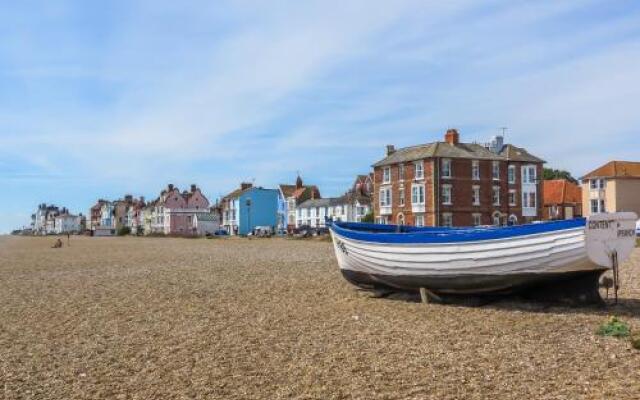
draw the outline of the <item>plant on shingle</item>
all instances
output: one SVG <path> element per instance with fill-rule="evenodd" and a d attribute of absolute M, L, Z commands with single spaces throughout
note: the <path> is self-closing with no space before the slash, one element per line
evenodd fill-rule
<path fill-rule="evenodd" d="M 626 337 L 630 335 L 630 329 L 628 325 L 613 315 L 608 321 L 600 326 L 597 332 L 600 335 L 605 336 L 622 337 Z"/>

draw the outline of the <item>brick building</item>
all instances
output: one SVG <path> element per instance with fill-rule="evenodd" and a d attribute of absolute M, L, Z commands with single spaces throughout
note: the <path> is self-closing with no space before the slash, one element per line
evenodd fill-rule
<path fill-rule="evenodd" d="M 582 216 L 582 190 L 580 186 L 565 179 L 558 179 L 554 180 L 545 180 L 543 184 L 543 220 L 549 220 L 570 219 Z"/>
<path fill-rule="evenodd" d="M 373 165 L 374 171 L 374 214 L 378 223 L 385 223 L 421 226 L 470 226 L 477 225 L 514 224 L 542 219 L 542 170 L 544 161 L 523 149 L 503 142 L 503 136 L 495 136 L 490 144 L 460 143 L 458 130 L 450 129 L 445 133 L 445 141 L 397 149 L 388 144 L 386 157 Z"/>

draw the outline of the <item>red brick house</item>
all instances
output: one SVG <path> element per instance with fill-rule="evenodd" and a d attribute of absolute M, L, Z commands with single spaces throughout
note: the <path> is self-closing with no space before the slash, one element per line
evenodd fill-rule
<path fill-rule="evenodd" d="M 582 216 L 582 188 L 576 184 L 564 179 L 558 179 L 556 180 L 545 180 L 543 183 L 543 219 L 547 220 L 570 219 Z"/>
<path fill-rule="evenodd" d="M 377 222 L 421 226 L 464 226 L 506 224 L 515 224 L 542 219 L 542 170 L 544 161 L 523 149 L 503 142 L 503 136 L 495 136 L 490 144 L 460 143 L 458 130 L 450 129 L 445 134 L 444 142 L 437 142 L 397 149 L 388 144 L 386 157 L 374 164 L 374 214 Z"/>

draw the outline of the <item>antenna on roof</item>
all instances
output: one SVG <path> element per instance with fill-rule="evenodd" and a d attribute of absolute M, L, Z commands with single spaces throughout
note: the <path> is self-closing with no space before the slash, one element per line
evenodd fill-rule
<path fill-rule="evenodd" d="M 508 127 L 499 127 L 501 128 L 498 128 L 502 130 L 502 136 L 505 137 L 506 137 L 506 129 L 507 131 Z"/>

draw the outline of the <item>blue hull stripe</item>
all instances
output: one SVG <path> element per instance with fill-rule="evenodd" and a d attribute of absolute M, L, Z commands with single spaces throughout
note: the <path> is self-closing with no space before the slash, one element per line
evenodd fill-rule
<path fill-rule="evenodd" d="M 352 223 L 332 222 L 330 227 L 334 232 L 346 238 L 366 242 L 397 244 L 414 244 L 476 242 L 480 241 L 501 239 L 554 232 L 571 229 L 584 228 L 587 220 L 583 218 L 578 218 L 572 220 L 554 221 L 506 227 L 484 227 L 478 228 L 474 227 L 458 228 L 434 227 L 416 227 L 360 223 Z"/>

